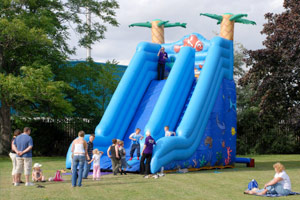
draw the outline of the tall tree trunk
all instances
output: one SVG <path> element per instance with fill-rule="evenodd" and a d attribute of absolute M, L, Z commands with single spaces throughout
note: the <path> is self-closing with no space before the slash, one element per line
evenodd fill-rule
<path fill-rule="evenodd" d="M 151 27 L 152 35 L 152 41 L 153 43 L 162 44 L 164 43 L 164 25 L 163 25 L 159 27 L 158 24 L 161 21 L 157 20 L 159 21 L 152 21 L 152 29 Z"/>
<path fill-rule="evenodd" d="M 0 154 L 6 154 L 9 152 L 10 148 L 10 142 L 11 124 L 11 119 L 10 107 L 4 102 L 6 101 L 1 101 L 0 108 Z"/>

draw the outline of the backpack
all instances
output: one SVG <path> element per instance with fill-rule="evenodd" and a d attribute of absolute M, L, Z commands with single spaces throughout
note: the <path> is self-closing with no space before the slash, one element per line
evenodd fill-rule
<path fill-rule="evenodd" d="M 249 182 L 248 186 L 248 190 L 252 190 L 254 188 L 258 188 L 258 184 L 256 180 L 254 179 L 253 179 Z"/>

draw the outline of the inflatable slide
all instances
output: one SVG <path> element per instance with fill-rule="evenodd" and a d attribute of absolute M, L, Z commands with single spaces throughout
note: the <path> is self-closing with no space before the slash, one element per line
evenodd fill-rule
<path fill-rule="evenodd" d="M 113 138 L 124 140 L 127 160 L 131 157 L 129 155 L 131 143 L 128 137 L 136 128 L 140 128 L 143 135 L 148 129 L 152 136 L 157 142 L 155 146 L 151 163 L 151 169 L 152 173 L 159 171 L 163 166 L 165 170 L 175 170 L 181 168 L 186 168 L 193 170 L 204 168 L 233 166 L 235 160 L 236 138 L 236 102 L 235 85 L 233 79 L 233 41 L 222 38 L 217 36 L 211 40 L 207 40 L 199 34 L 195 33 L 186 36 L 176 42 L 168 44 L 158 44 L 143 42 L 138 45 L 135 53 L 112 98 L 99 124 L 95 130 L 94 148 L 104 151 L 101 161 L 101 169 L 111 169 L 111 163 L 106 154 L 107 149 L 111 144 Z M 168 76 L 163 80 L 157 81 L 157 54 L 162 45 L 170 56 L 167 65 L 170 69 Z M 135 158 L 128 162 L 132 167 L 127 171 L 139 171 L 139 160 Z M 173 137 L 164 137 L 164 126 L 168 126 L 178 134 Z M 71 153 L 69 149 L 66 159 L 66 167 L 71 168 Z M 84 138 L 88 140 L 89 134 Z M 142 148 L 144 139 L 141 143 Z"/>

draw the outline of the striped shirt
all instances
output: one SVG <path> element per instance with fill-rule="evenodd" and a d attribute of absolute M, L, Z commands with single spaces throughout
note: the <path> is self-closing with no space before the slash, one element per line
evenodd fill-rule
<path fill-rule="evenodd" d="M 93 153 L 93 143 L 89 141 L 87 144 L 88 145 L 87 148 L 88 154 L 90 158 L 91 159 L 92 159 Z"/>

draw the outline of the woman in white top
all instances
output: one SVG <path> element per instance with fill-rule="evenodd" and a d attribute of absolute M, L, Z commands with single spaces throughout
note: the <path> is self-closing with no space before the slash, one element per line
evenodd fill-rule
<path fill-rule="evenodd" d="M 251 194 L 264 195 L 268 193 L 268 194 L 272 194 L 287 195 L 291 192 L 291 184 L 290 179 L 286 172 L 285 173 L 285 168 L 281 163 L 277 163 L 273 165 L 273 167 L 276 173 L 273 179 L 267 183 L 265 184 L 264 189 L 260 190 L 249 191 L 248 193 Z"/>
<path fill-rule="evenodd" d="M 85 140 L 84 139 L 84 135 L 85 135 L 84 131 L 79 131 L 78 136 L 78 138 L 77 138 L 73 141 L 71 149 L 72 155 L 72 186 L 76 188 L 76 184 L 79 187 L 81 187 L 82 178 L 84 165 L 86 159 L 89 160 L 89 157 L 87 149 L 87 144 Z M 77 173 L 77 166 L 78 168 L 78 176 Z M 77 182 L 77 178 L 78 180 L 78 185 Z"/>

